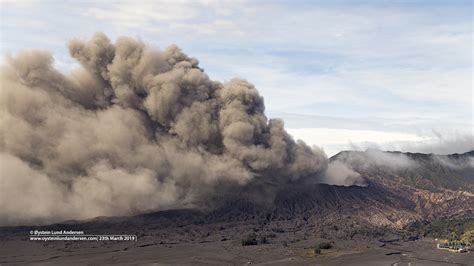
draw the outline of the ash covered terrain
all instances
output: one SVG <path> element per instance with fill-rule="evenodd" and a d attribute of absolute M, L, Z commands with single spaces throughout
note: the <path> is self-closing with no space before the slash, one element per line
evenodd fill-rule
<path fill-rule="evenodd" d="M 221 203 L 210 209 L 174 209 L 132 216 L 116 217 L 99 217 L 86 221 L 72 221 L 44 226 L 18 226 L 1 228 L 1 248 L 0 261 L 4 263 L 39 263 L 54 264 L 151 263 L 201 265 L 211 264 L 230 265 L 258 264 L 299 265 L 321 264 L 326 265 L 390 265 L 397 262 L 402 265 L 473 265 L 474 253 L 455 253 L 436 249 L 435 237 L 442 237 L 456 227 L 460 230 L 471 230 L 474 225 L 474 194 L 468 190 L 473 178 L 473 152 L 446 156 L 392 152 L 370 150 L 365 152 L 343 152 L 331 158 L 331 163 L 343 164 L 365 181 L 359 186 L 348 186 L 306 183 L 299 181 L 281 187 L 267 188 L 275 184 L 247 184 L 229 196 L 221 196 Z M 33 230 L 81 230 L 89 234 L 129 234 L 138 236 L 138 242 L 119 241 L 83 242 L 77 241 L 28 241 L 28 231 Z M 458 180 L 458 184 L 466 189 L 455 189 L 442 185 L 446 177 Z M 387 164 L 389 158 L 394 166 L 393 160 L 402 160 L 405 164 L 394 168 Z M 320 243 L 330 243 L 331 249 L 317 251 Z"/>
<path fill-rule="evenodd" d="M 474 228 L 474 151 L 462 154 L 444 155 L 376 151 L 343 151 L 329 159 L 321 149 L 295 140 L 285 131 L 283 121 L 265 117 L 263 99 L 252 84 L 244 80 L 234 80 L 224 83 L 212 81 L 198 65 L 197 59 L 189 57 L 174 45 L 162 51 L 136 40 L 122 37 L 113 44 L 104 34 L 97 34 L 90 41 L 72 40 L 69 45 L 70 53 L 82 67 L 66 75 L 53 68 L 51 55 L 45 52 L 31 51 L 9 57 L 2 69 L 2 117 L 1 140 L 2 184 L 0 198 L 0 264 L 103 264 L 107 263 L 140 264 L 152 263 L 197 265 L 290 264 L 367 265 L 412 264 L 419 265 L 473 265 L 473 253 L 458 254 L 436 249 L 435 237 L 443 237 L 455 230 L 460 234 Z M 134 235 L 138 241 L 31 241 L 28 234 L 35 230 L 78 230 L 90 235 Z"/>

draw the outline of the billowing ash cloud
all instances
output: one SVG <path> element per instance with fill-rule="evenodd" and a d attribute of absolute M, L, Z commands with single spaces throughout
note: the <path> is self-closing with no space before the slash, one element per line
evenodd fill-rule
<path fill-rule="evenodd" d="M 213 81 L 198 67 L 198 61 L 187 56 L 175 45 L 163 51 L 147 46 L 140 41 L 122 37 L 112 44 L 104 34 L 96 34 L 90 41 L 72 40 L 69 45 L 70 53 L 83 67 L 65 76 L 53 67 L 51 54 L 39 51 L 23 52 L 7 59 L 1 71 L 1 164 L 0 224 L 23 224 L 87 218 L 104 215 L 125 215 L 155 210 L 193 206 L 206 195 L 212 194 L 220 184 L 242 185 L 257 180 L 266 179 L 280 183 L 315 176 L 326 169 L 329 160 L 321 150 L 293 140 L 285 131 L 282 120 L 268 120 L 264 113 L 264 101 L 253 85 L 244 80 L 233 80 L 225 84 Z"/>

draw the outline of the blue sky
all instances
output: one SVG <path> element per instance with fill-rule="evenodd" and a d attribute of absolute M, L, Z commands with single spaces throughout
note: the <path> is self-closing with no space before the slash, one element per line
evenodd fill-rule
<path fill-rule="evenodd" d="M 472 69 L 473 6 L 471 1 L 211 1 L 66 1 L 1 1 L 1 55 L 33 48 L 50 50 L 54 53 L 57 67 L 66 72 L 78 66 L 67 54 L 66 43 L 72 38 L 90 38 L 96 31 L 102 31 L 112 39 L 125 35 L 140 38 L 147 43 L 163 48 L 173 43 L 181 47 L 186 53 L 199 59 L 201 65 L 212 79 L 223 81 L 236 77 L 244 78 L 256 85 L 265 100 L 268 117 L 282 117 L 290 133 L 308 142 L 322 147 L 331 155 L 342 149 L 376 147 L 383 149 L 446 153 L 461 152 L 474 148 Z"/>

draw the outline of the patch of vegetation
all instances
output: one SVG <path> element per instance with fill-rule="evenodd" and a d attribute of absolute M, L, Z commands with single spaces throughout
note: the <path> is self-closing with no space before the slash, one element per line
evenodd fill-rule
<path fill-rule="evenodd" d="M 459 236 L 463 236 L 465 232 L 474 231 L 474 218 L 462 218 L 460 219 L 440 219 L 433 221 L 418 221 L 411 224 L 406 229 L 413 234 L 433 237 L 435 238 L 452 239 L 454 238 L 459 239 Z M 466 238 L 470 235 L 467 233 Z"/>
<path fill-rule="evenodd" d="M 276 233 L 283 233 L 286 231 L 284 229 L 280 228 L 272 228 L 271 230 Z"/>
<path fill-rule="evenodd" d="M 471 230 L 464 232 L 460 239 L 460 241 L 466 245 L 473 245 L 474 243 L 474 230 Z"/>
<path fill-rule="evenodd" d="M 267 244 L 269 243 L 266 236 L 261 236 L 259 237 L 254 233 L 247 235 L 247 238 L 241 240 L 242 247 L 243 246 L 247 246 L 263 244 Z"/>
<path fill-rule="evenodd" d="M 318 244 L 317 249 L 331 249 L 333 247 L 331 243 L 329 242 L 322 242 Z"/>
<path fill-rule="evenodd" d="M 333 246 L 333 244 L 329 242 L 322 242 L 318 244 L 314 250 L 314 254 L 316 254 L 317 255 L 322 253 L 322 250 L 327 250 L 332 248 Z"/>
<path fill-rule="evenodd" d="M 241 244 L 242 242 L 242 246 L 258 245 L 258 241 L 255 234 L 251 234 L 246 237 L 248 238 L 242 239 Z"/>

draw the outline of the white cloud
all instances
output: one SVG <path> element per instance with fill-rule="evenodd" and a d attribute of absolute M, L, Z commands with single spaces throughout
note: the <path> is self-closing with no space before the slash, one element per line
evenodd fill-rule
<path fill-rule="evenodd" d="M 400 132 L 391 132 L 372 130 L 338 129 L 336 128 L 289 128 L 288 131 L 295 139 L 300 139 L 311 145 L 315 145 L 323 148 L 329 157 L 335 154 L 342 150 L 359 150 L 374 149 L 392 151 L 415 152 L 427 153 L 444 154 L 462 153 L 474 150 L 474 134 L 466 134 L 454 133 L 447 135 L 442 135 L 437 132 L 423 135 Z"/>
<path fill-rule="evenodd" d="M 226 2 L 202 0 L 202 1 L 181 0 L 175 1 L 158 0 L 154 1 L 122 1 L 99 3 L 85 9 L 82 13 L 87 17 L 91 17 L 109 24 L 109 25 L 117 30 L 137 30 L 147 33 L 169 34 L 178 36 L 182 34 L 187 34 L 195 37 L 199 35 L 203 35 L 236 34 L 241 35 L 246 32 L 242 27 L 244 21 L 249 21 L 242 18 L 248 18 L 249 14 L 254 13 L 252 9 L 247 6 L 246 1 L 238 1 Z"/>
<path fill-rule="evenodd" d="M 184 21 L 192 19 L 196 17 L 198 13 L 192 2 L 188 1 L 138 1 L 134 2 L 126 1 L 120 1 L 116 2 L 107 2 L 106 4 L 93 7 L 87 10 L 86 14 L 101 20 L 107 20 L 120 26 L 129 27 L 151 26 L 155 22 L 163 22 Z"/>
<path fill-rule="evenodd" d="M 446 154 L 462 153 L 474 150 L 474 134 L 456 134 L 448 136 L 435 135 L 436 134 L 422 141 L 392 141 L 384 143 L 377 143 L 371 142 L 351 144 L 351 149 L 360 150 L 364 150 L 370 148 L 374 148 L 384 150 L 411 152 L 431 153 L 447 155 Z"/>
<path fill-rule="evenodd" d="M 331 147 L 346 146 L 349 150 L 351 143 L 373 142 L 382 144 L 396 141 L 412 142 L 415 141 L 426 141 L 427 138 L 413 134 L 398 132 L 389 132 L 369 130 L 355 130 L 345 129 L 323 128 L 290 128 L 286 130 L 296 139 L 300 139 L 311 145 L 315 145 L 324 148 L 330 157 L 340 150 L 335 150 Z"/>

